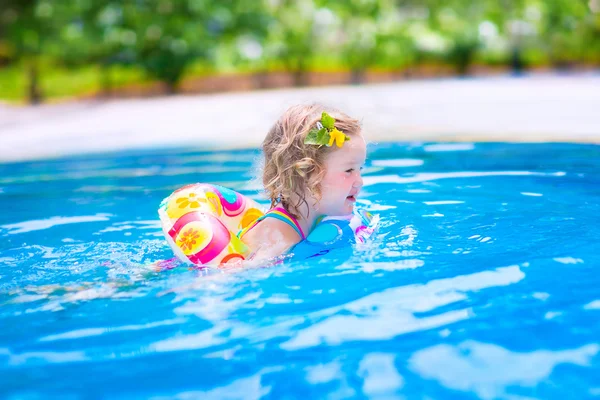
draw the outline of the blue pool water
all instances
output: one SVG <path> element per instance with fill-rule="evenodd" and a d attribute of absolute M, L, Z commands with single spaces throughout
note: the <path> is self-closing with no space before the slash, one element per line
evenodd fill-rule
<path fill-rule="evenodd" d="M 417 143 L 371 145 L 361 205 L 380 214 L 383 221 L 374 242 L 351 252 L 343 249 L 314 260 L 228 273 L 208 273 L 183 267 L 155 273 L 151 263 L 173 257 L 160 231 L 156 209 L 161 200 L 180 185 L 201 181 L 221 184 L 256 198 L 255 167 L 258 151 L 207 152 L 190 150 L 146 151 L 63 158 L 56 160 L 0 165 L 0 335 L 0 398 L 324 398 L 588 398 L 600 395 L 600 147 L 591 145 L 543 144 L 463 144 Z"/>

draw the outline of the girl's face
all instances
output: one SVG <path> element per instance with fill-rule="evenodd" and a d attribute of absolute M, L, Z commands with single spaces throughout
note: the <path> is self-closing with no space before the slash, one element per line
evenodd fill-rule
<path fill-rule="evenodd" d="M 361 171 L 366 159 L 366 144 L 362 135 L 353 135 L 349 141 L 345 142 L 341 148 L 335 148 L 332 152 L 328 154 L 325 160 L 325 168 L 326 172 L 324 178 L 321 183 L 321 200 L 316 204 L 317 214 L 333 216 L 347 215 L 353 212 L 354 205 L 356 198 L 362 187 L 363 181 L 361 175 Z"/>

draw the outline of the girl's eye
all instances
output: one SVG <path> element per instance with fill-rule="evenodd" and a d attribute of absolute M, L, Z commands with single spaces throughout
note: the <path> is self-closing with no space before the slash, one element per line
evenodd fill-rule
<path fill-rule="evenodd" d="M 354 169 L 352 168 L 350 169 L 349 169 L 344 172 L 349 173 L 350 173 L 354 171 Z"/>

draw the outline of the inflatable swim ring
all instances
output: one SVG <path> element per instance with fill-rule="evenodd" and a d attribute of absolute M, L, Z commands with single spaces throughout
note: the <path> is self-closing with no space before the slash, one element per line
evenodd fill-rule
<path fill-rule="evenodd" d="M 246 228 L 264 214 L 263 207 L 255 201 L 234 191 L 218 185 L 198 183 L 182 187 L 163 200 L 158 209 L 161 225 L 167 241 L 177 257 L 184 262 L 209 266 L 217 266 L 238 260 L 244 260 L 250 253 L 250 249 L 238 237 L 238 232 Z M 365 211 L 357 211 L 352 215 L 344 217 L 327 217 L 320 220 L 305 240 L 301 242 L 292 249 L 294 259 L 304 259 L 324 254 L 330 249 L 356 242 L 364 242 L 374 231 L 377 225 L 378 218 Z"/>
<path fill-rule="evenodd" d="M 255 201 L 222 186 L 206 184 L 192 184 L 178 189 L 162 201 L 158 211 L 165 237 L 176 255 L 182 261 L 194 264 L 211 265 L 219 265 L 239 259 L 244 260 L 249 253 L 249 249 L 242 241 L 237 238 L 236 233 L 264 214 L 260 205 Z"/>

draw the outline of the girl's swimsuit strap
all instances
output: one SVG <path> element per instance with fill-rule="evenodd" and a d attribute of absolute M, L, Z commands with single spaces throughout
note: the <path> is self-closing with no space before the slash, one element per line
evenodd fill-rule
<path fill-rule="evenodd" d="M 298 234 L 304 241 L 305 235 L 296 219 L 291 215 L 282 207 L 275 207 L 259 218 L 249 226 L 245 229 L 240 231 L 237 236 L 241 239 L 243 235 L 244 235 L 258 224 L 259 222 L 268 217 L 275 218 L 290 225 Z"/>
<path fill-rule="evenodd" d="M 296 231 L 303 240 L 306 238 L 305 235 L 296 218 L 291 215 L 282 207 L 275 207 L 267 213 L 264 217 L 268 217 L 267 216 L 276 218 L 286 223 L 296 230 Z"/>

